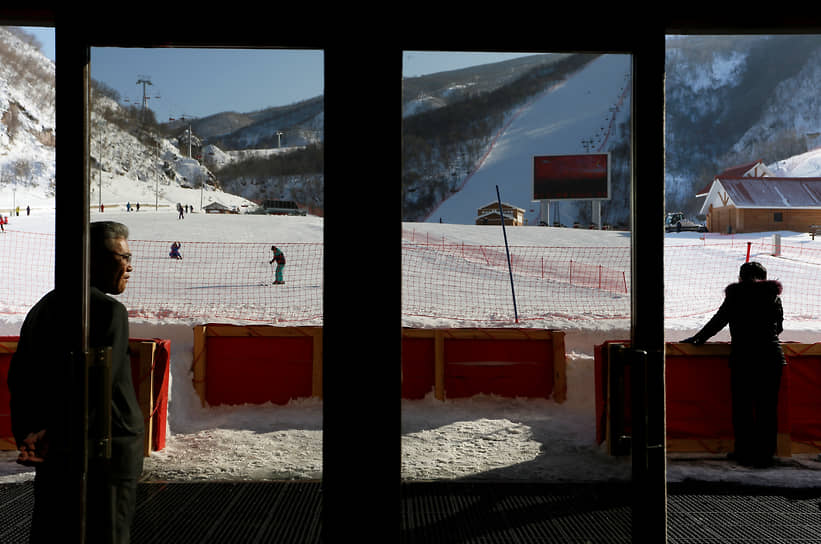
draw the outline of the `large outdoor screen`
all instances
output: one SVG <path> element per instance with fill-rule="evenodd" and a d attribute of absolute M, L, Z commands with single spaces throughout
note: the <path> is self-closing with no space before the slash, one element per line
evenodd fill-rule
<path fill-rule="evenodd" d="M 597 154 L 551 155 L 538 155 L 533 157 L 533 200 L 592 200 L 609 199 L 610 191 L 610 179 L 609 156 L 607 152 Z"/>

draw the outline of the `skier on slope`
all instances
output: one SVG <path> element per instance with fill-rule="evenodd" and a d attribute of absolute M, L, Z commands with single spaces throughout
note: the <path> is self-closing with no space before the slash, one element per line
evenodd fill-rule
<path fill-rule="evenodd" d="M 173 258 L 181 260 L 182 256 L 180 252 L 181 243 L 177 241 L 174 241 L 171 246 L 169 256 Z"/>
<path fill-rule="evenodd" d="M 285 258 L 284 253 L 279 249 L 276 246 L 272 245 L 271 250 L 273 253 L 273 257 L 269 263 L 270 264 L 277 263 L 275 274 L 275 280 L 272 284 L 284 284 L 283 272 L 286 261 Z"/>

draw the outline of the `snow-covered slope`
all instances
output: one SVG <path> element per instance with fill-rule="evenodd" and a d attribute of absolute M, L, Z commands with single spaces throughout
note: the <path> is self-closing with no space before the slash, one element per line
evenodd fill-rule
<path fill-rule="evenodd" d="M 124 118 L 117 103 L 94 92 L 91 101 L 90 183 L 90 204 L 96 208 L 100 203 L 110 210 L 137 204 L 175 208 L 178 202 L 197 210 L 213 201 L 245 211 L 257 206 L 245 198 L 223 192 L 217 188 L 213 174 L 199 161 L 188 158 L 170 140 L 142 134 L 134 122 L 124 127 L 111 121 L 114 117 Z M 8 30 L 0 26 L 0 143 L 0 214 L 11 215 L 14 208 L 40 210 L 54 208 L 56 180 L 54 74 L 54 63 Z"/>
<path fill-rule="evenodd" d="M 710 181 L 711 176 L 727 168 L 759 159 L 769 163 L 806 151 L 819 144 L 818 135 L 821 131 L 821 103 L 817 89 L 821 65 L 821 36 L 807 34 L 763 36 L 668 36 L 666 41 L 665 102 L 665 168 L 666 200 L 671 209 L 681 209 L 695 213 L 701 204 L 693 195 Z"/>
<path fill-rule="evenodd" d="M 537 155 L 587 153 L 583 141 L 590 139 L 595 141 L 593 151 L 608 152 L 608 129 L 629 116 L 629 97 L 630 57 L 625 55 L 604 55 L 595 60 L 560 86 L 549 89 L 511 114 L 510 118 L 493 142 L 489 151 L 477 169 L 467 177 L 459 191 L 446 200 L 428 216 L 428 221 L 463 224 L 475 224 L 478 208 L 496 200 L 496 188 L 498 184 L 502 201 L 525 209 L 527 224 L 537 224 L 539 219 L 539 204 L 532 202 L 532 156 Z M 573 224 L 572 217 L 565 211 L 561 222 Z"/>
<path fill-rule="evenodd" d="M 0 27 L 0 213 L 8 213 L 13 205 L 45 205 L 53 197 L 55 172 L 55 149 L 54 64 L 44 56 L 7 29 Z"/>
<path fill-rule="evenodd" d="M 235 150 L 278 147 L 282 145 L 288 147 L 301 146 L 322 141 L 324 137 L 324 96 L 317 96 L 295 104 L 242 114 L 231 113 L 219 114 L 200 120 L 193 121 L 192 125 L 197 133 L 227 149 Z"/>
<path fill-rule="evenodd" d="M 572 56 L 572 54 L 556 53 L 547 53 L 520 57 L 505 61 L 452 70 L 403 79 L 403 117 L 409 116 L 446 106 L 467 98 L 472 94 L 489 93 L 513 81 L 534 68 L 554 64 Z"/>
<path fill-rule="evenodd" d="M 821 147 L 819 147 L 801 154 L 778 161 L 767 166 L 778 176 L 787 177 L 821 177 Z"/>

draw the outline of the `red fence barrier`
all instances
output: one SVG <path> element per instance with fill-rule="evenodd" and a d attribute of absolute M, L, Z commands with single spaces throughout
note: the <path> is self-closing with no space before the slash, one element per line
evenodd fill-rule
<path fill-rule="evenodd" d="M 144 417 L 145 431 L 145 453 L 146 457 L 151 451 L 159 451 L 165 447 L 169 380 L 170 340 L 162 339 L 129 339 L 132 378 L 138 401 Z M 15 440 L 12 434 L 10 410 L 10 397 L 7 385 L 7 376 L 12 355 L 17 350 L 18 336 L 0 337 L 0 378 L 3 382 L 0 386 L 0 450 L 16 450 Z"/>
<path fill-rule="evenodd" d="M 437 399 L 467 397 L 482 393 L 511 397 L 551 398 L 562 403 L 566 397 L 564 332 L 535 329 L 404 329 L 402 333 L 402 398 L 420 399 L 433 391 Z M 208 324 L 194 327 L 193 383 L 203 405 L 285 403 L 293 399 L 322 396 L 322 327 L 286 327 Z M 355 372 L 368 372 L 363 367 Z"/>
<path fill-rule="evenodd" d="M 465 243 L 404 230 L 402 256 L 402 306 L 404 315 L 492 322 L 515 320 L 505 247 Z M 630 315 L 630 246 L 580 247 L 513 246 L 509 247 L 519 320 L 534 320 L 555 317 L 575 320 L 628 319 Z M 697 316 L 707 317 L 721 305 L 726 285 L 737 280 L 739 267 L 746 260 L 748 243 L 731 237 L 717 238 L 706 237 L 682 242 L 669 241 L 664 249 L 665 277 L 665 317 L 670 319 Z M 782 298 L 786 318 L 793 319 L 815 319 L 821 312 L 821 244 L 781 245 L 779 257 L 770 238 L 760 238 L 750 244 L 751 258 L 767 266 L 770 278 L 780 280 L 785 288 Z"/>
<path fill-rule="evenodd" d="M 134 269 L 125 292 L 117 297 L 128 308 L 130 316 L 158 320 L 178 318 L 220 319 L 267 323 L 287 323 L 322 320 L 323 243 L 281 243 L 276 246 L 283 251 L 287 261 L 284 271 L 285 285 L 272 285 L 275 264 L 269 264 L 272 254 L 268 243 L 222 242 L 182 242 L 181 260 L 169 257 L 171 241 L 129 240 Z M 0 283 L 0 313 L 25 314 L 41 296 L 54 287 L 54 236 L 14 231 L 7 231 L 0 239 L 0 260 L 4 267 L 4 281 Z"/>
<path fill-rule="evenodd" d="M 715 453 L 732 451 L 733 433 L 731 415 L 730 373 L 728 363 L 730 343 L 710 343 L 700 346 L 677 343 L 667 343 L 665 364 L 667 449 L 672 452 L 686 452 L 705 451 Z M 778 408 L 778 456 L 788 456 L 793 453 L 816 452 L 821 451 L 821 344 L 782 343 L 787 363 L 782 376 Z M 596 420 L 597 442 L 608 442 L 608 450 L 612 452 L 622 431 L 630 433 L 630 390 L 629 367 L 622 373 L 610 360 L 608 346 L 627 342 L 610 342 L 595 348 L 596 392 Z M 623 383 L 623 392 L 618 391 L 619 382 Z"/>
<path fill-rule="evenodd" d="M 259 404 L 270 402 L 277 404 L 287 404 L 291 399 L 322 396 L 322 327 L 285 327 L 208 324 L 194 327 L 193 383 L 203 405 L 216 405 Z"/>
<path fill-rule="evenodd" d="M 532 320 L 553 316 L 584 319 L 629 317 L 629 248 L 558 248 L 511 246 L 510 253 L 519 318 Z M 513 321 L 514 317 L 510 279 L 504 246 L 471 245 L 463 243 L 424 244 L 407 243 L 402 246 L 402 313 L 409 316 L 439 317 L 480 321 Z"/>
<path fill-rule="evenodd" d="M 567 393 L 564 333 L 559 331 L 532 329 L 416 329 L 404 328 L 402 338 L 402 398 L 419 399 L 431 392 L 439 399 L 468 397 L 482 393 L 511 397 L 552 398 L 558 402 L 564 402 Z"/>
<path fill-rule="evenodd" d="M 254 324 L 316 325 L 322 323 L 324 250 L 322 243 L 280 243 L 287 259 L 284 285 L 271 285 L 273 269 L 269 244 L 236 242 L 182 242 L 182 260 L 168 258 L 171 242 L 130 240 L 135 269 L 125 293 L 119 296 L 132 316 L 155 320 L 176 319 L 220 320 Z M 430 317 L 490 323 L 515 321 L 505 247 L 439 239 L 404 231 L 402 247 L 402 315 L 408 317 Z M 598 247 L 510 246 L 510 254 L 519 320 L 537 320 L 557 318 L 573 320 L 628 319 L 630 315 L 630 246 L 626 245 Z M 724 287 L 737 279 L 738 269 L 746 258 L 748 239 L 709 236 L 698 239 L 669 239 L 665 249 L 665 318 L 706 317 L 722 304 Z M 0 313 L 23 314 L 54 285 L 54 235 L 8 231 L 0 237 L 0 259 L 5 271 L 0 287 Z M 781 246 L 778 257 L 770 237 L 753 239 L 750 258 L 764 263 L 771 277 L 784 284 L 783 305 L 787 319 L 816 319 L 821 310 L 821 241 Z M 378 272 L 378 262 L 369 267 Z"/>

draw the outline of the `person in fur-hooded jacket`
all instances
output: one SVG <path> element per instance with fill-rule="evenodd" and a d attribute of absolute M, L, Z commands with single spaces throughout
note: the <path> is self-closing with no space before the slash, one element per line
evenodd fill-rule
<path fill-rule="evenodd" d="M 735 441 L 734 452 L 727 456 L 742 465 L 762 468 L 774 465 L 777 435 L 777 408 L 782 369 L 786 362 L 778 335 L 783 331 L 783 311 L 780 295 L 783 287 L 778 281 L 768 280 L 765 267 L 758 262 L 746 262 L 740 268 L 739 281 L 726 287 L 724 301 L 716 313 L 697 334 L 682 341 L 700 346 L 729 324 L 731 339 L 730 367 L 731 373 L 732 417 Z"/>

